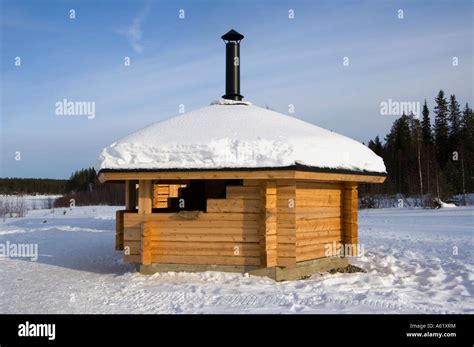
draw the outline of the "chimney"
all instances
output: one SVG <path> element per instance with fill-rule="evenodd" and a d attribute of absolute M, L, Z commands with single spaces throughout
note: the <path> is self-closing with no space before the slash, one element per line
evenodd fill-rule
<path fill-rule="evenodd" d="M 226 93 L 223 98 L 237 101 L 241 101 L 243 97 L 240 93 L 240 42 L 244 37 L 244 36 L 232 29 L 221 37 L 226 44 Z"/>

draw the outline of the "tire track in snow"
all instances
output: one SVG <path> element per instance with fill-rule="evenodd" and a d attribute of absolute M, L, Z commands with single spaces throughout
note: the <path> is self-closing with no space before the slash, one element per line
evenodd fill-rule
<path fill-rule="evenodd" d="M 204 312 L 208 308 L 229 308 L 252 309 L 265 311 L 282 308 L 308 312 L 316 311 L 327 308 L 327 305 L 334 305 L 334 308 L 359 306 L 372 309 L 377 308 L 385 312 L 389 310 L 398 311 L 413 311 L 418 313 L 435 314 L 448 314 L 456 312 L 444 309 L 432 308 L 411 303 L 401 303 L 380 299 L 371 299 L 355 300 L 351 298 L 342 298 L 324 294 L 298 294 L 294 293 L 258 294 L 240 294 L 204 295 L 196 293 L 182 292 L 172 292 L 152 293 L 145 290 L 139 290 L 138 292 L 128 293 L 117 293 L 108 299 L 106 305 L 112 305 L 118 307 L 129 307 L 131 303 L 135 304 L 138 311 L 144 310 L 148 312 L 167 313 L 180 313 L 194 310 L 200 307 Z"/>

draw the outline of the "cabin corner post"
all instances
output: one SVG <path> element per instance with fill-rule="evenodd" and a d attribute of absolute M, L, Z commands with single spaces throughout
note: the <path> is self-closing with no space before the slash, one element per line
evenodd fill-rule
<path fill-rule="evenodd" d="M 125 208 L 127 211 L 131 211 L 136 209 L 136 187 L 137 181 L 135 180 L 126 180 L 125 183 Z"/>
<path fill-rule="evenodd" d="M 265 181 L 261 183 L 260 189 L 261 193 L 260 226 L 260 244 L 261 266 L 264 267 L 273 267 L 277 266 L 277 222 L 276 218 L 277 208 L 277 194 L 275 181 Z"/>
<path fill-rule="evenodd" d="M 343 240 L 344 245 L 351 245 L 352 256 L 358 255 L 358 223 L 357 219 L 358 197 L 358 188 L 357 183 L 353 182 L 344 182 L 343 207 L 343 227 L 344 231 Z"/>
<path fill-rule="evenodd" d="M 152 210 L 153 191 L 153 187 L 152 180 L 139 180 L 139 188 L 138 209 L 138 213 L 141 214 L 151 214 Z"/>
<path fill-rule="evenodd" d="M 115 248 L 118 252 L 124 250 L 124 212 L 123 210 L 119 210 L 117 211 L 116 212 L 116 231 Z"/>

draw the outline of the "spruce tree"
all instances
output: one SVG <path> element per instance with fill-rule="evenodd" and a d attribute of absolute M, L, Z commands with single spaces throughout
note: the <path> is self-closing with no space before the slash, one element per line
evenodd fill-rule
<path fill-rule="evenodd" d="M 443 90 L 440 90 L 437 97 L 435 99 L 436 105 L 434 109 L 434 113 L 436 114 L 435 118 L 434 135 L 436 151 L 437 159 L 440 168 L 443 168 L 446 164 L 448 160 L 449 156 L 449 138 L 448 115 L 448 104 L 445 97 Z"/>
<path fill-rule="evenodd" d="M 461 132 L 461 115 L 460 106 L 456 99 L 454 94 L 450 96 L 449 109 L 449 120 L 450 124 L 449 133 L 450 141 L 452 150 L 456 150 L 457 145 L 459 144 Z"/>
<path fill-rule="evenodd" d="M 422 112 L 422 132 L 423 142 L 425 146 L 433 144 L 432 143 L 432 135 L 433 137 L 431 123 L 429 115 L 429 108 L 428 110 L 426 99 L 425 99 Z"/>

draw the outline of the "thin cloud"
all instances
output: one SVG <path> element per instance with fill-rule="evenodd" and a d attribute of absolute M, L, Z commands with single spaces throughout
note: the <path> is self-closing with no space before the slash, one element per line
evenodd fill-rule
<path fill-rule="evenodd" d="M 133 19 L 131 24 L 127 28 L 118 30 L 118 33 L 127 39 L 129 43 L 133 50 L 137 53 L 142 53 L 144 49 L 143 42 L 142 44 L 143 31 L 142 27 L 150 8 L 150 2 L 146 2 L 144 6 L 140 11 Z"/>

